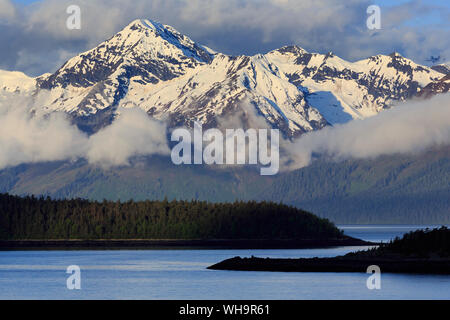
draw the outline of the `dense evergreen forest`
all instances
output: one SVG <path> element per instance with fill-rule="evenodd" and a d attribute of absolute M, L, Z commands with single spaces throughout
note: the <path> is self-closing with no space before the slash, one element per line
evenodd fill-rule
<path fill-rule="evenodd" d="M 43 197 L 37 198 L 33 196 L 23 197 L 0 194 L 0 239 L 8 240 L 17 239 L 185 239 L 333 239 L 342 237 L 342 232 L 326 219 L 319 218 L 309 213 L 290 206 L 268 202 L 209 203 L 202 201 L 139 201 L 115 202 L 109 201 L 97 202 L 79 199 L 69 200 L 55 200 Z"/>
<path fill-rule="evenodd" d="M 398 237 L 391 241 L 376 248 L 373 248 L 366 251 L 347 254 L 347 256 L 352 257 L 356 256 L 361 257 L 367 256 L 374 257 L 388 257 L 400 255 L 405 255 L 411 257 L 429 258 L 444 257 L 450 258 L 450 229 L 444 226 L 440 227 L 442 228 L 420 230 L 414 231 L 404 234 L 402 238 Z"/>

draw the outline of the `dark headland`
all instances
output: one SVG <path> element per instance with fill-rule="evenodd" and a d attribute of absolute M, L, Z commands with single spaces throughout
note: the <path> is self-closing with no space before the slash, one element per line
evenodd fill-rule
<path fill-rule="evenodd" d="M 372 249 L 350 253 L 346 255 L 332 258 L 308 258 L 292 259 L 248 258 L 237 257 L 223 261 L 207 268 L 217 270 L 256 271 L 301 272 L 366 272 L 368 266 L 373 265 L 379 266 L 382 272 L 401 273 L 444 274 L 450 274 L 450 230 L 444 226 L 439 229 L 429 230 L 421 230 L 409 233 L 388 243 Z"/>
<path fill-rule="evenodd" d="M 324 247 L 370 245 L 370 243 L 346 236 L 331 222 L 294 207 L 270 202 L 254 202 L 210 203 L 202 201 L 138 201 L 117 202 L 107 201 L 99 202 L 80 199 L 66 200 L 56 200 L 48 198 L 20 197 L 0 193 L 0 250 L 87 249 L 132 249 L 165 248 L 262 249 L 278 249 L 319 248 Z"/>

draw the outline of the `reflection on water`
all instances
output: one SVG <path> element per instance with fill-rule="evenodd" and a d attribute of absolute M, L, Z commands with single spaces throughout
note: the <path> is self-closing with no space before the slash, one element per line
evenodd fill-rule
<path fill-rule="evenodd" d="M 366 288 L 367 273 L 292 273 L 270 272 L 244 272 L 207 270 L 206 267 L 224 259 L 236 256 L 253 256 L 278 258 L 323 257 L 340 255 L 351 251 L 365 249 L 363 247 L 290 250 L 175 250 L 105 251 L 24 251 L 0 252 L 0 299 L 7 299 L 422 299 L 450 299 L 450 276 L 382 274 L 382 290 L 371 291 Z M 346 234 L 374 241 L 385 241 L 419 227 L 376 226 L 372 228 L 368 227 L 344 226 Z M 81 268 L 82 290 L 66 290 L 66 268 L 70 265 L 79 265 Z"/>

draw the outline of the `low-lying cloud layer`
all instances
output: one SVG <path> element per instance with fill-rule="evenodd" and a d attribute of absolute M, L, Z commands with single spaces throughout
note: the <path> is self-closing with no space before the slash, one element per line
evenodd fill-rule
<path fill-rule="evenodd" d="M 88 138 L 75 127 L 71 126 L 65 117 L 61 114 L 54 114 L 47 118 L 33 118 L 22 108 L 12 108 L 7 110 L 0 110 L 0 169 L 10 166 L 26 163 L 60 160 L 77 157 L 84 152 Z"/>
<path fill-rule="evenodd" d="M 152 119 L 143 111 L 139 109 L 124 109 L 116 120 L 109 126 L 89 137 L 75 126 L 71 124 L 65 115 L 56 113 L 46 117 L 34 117 L 29 113 L 29 109 L 24 107 L 0 107 L 0 169 L 25 163 L 30 163 L 85 158 L 92 164 L 99 165 L 103 167 L 126 165 L 132 156 L 159 154 L 169 154 L 166 136 L 166 128 L 165 124 Z"/>
<path fill-rule="evenodd" d="M 372 158 L 382 155 L 387 155 L 401 153 L 416 153 L 437 145 L 450 145 L 450 94 L 437 96 L 429 100 L 411 101 L 382 112 L 376 116 L 362 120 L 355 120 L 345 124 L 325 128 L 319 131 L 309 133 L 302 136 L 293 143 L 289 142 L 284 144 L 285 164 L 291 169 L 303 167 L 310 164 L 315 154 L 325 156 L 334 160 Z"/>
<path fill-rule="evenodd" d="M 85 158 L 92 164 L 106 167 L 128 165 L 131 158 L 135 156 L 146 156 L 155 154 L 170 155 L 167 136 L 167 129 L 165 123 L 151 119 L 142 109 L 120 109 L 120 114 L 111 125 L 90 136 L 82 132 L 69 121 L 65 115 L 56 113 L 45 117 L 33 116 L 30 112 L 33 104 L 16 97 L 15 104 L 0 104 L 0 169 L 25 163 L 30 163 Z M 450 94 L 435 97 L 429 100 L 412 101 L 399 105 L 376 116 L 363 120 L 357 120 L 306 134 L 293 141 L 280 141 L 280 164 L 282 170 L 291 170 L 307 166 L 313 161 L 315 156 L 321 156 L 334 160 L 373 158 L 382 155 L 419 152 L 436 145 L 450 145 Z M 219 120 L 221 130 L 228 128 L 267 128 L 267 123 L 251 109 L 242 108 L 242 113 Z M 244 146 L 240 146 L 240 152 L 249 152 Z"/>
<path fill-rule="evenodd" d="M 151 119 L 145 112 L 137 108 L 132 109 L 124 109 L 116 120 L 109 126 L 89 137 L 88 146 L 86 156 L 89 162 L 100 164 L 104 166 L 128 165 L 129 159 L 134 156 L 160 154 L 164 155 L 170 153 L 166 133 L 166 125 L 162 122 Z"/>

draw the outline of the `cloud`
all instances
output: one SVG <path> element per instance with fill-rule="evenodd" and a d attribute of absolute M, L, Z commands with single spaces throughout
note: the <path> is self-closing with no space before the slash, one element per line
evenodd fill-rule
<path fill-rule="evenodd" d="M 164 123 L 151 119 L 143 110 L 136 108 L 123 110 L 118 118 L 109 126 L 90 137 L 88 145 L 87 159 L 92 163 L 100 164 L 106 166 L 129 165 L 128 159 L 134 156 L 158 154 L 169 154 L 170 152 L 167 144 L 166 131 L 166 127 Z"/>
<path fill-rule="evenodd" d="M 330 158 L 334 160 L 370 158 L 374 158 L 381 155 L 387 155 L 401 153 L 416 153 L 436 145 L 450 145 L 450 94 L 435 97 L 429 100 L 411 101 L 382 112 L 376 116 L 362 120 L 354 120 L 346 124 L 325 128 L 321 130 L 303 135 L 292 143 L 288 142 L 282 146 L 286 156 L 283 161 L 291 170 L 309 165 L 316 154 Z"/>
<path fill-rule="evenodd" d="M 30 163 L 85 158 L 92 164 L 106 167 L 129 165 L 130 157 L 155 155 L 170 155 L 165 123 L 152 119 L 141 109 L 120 109 L 119 115 L 111 125 L 90 136 L 82 132 L 67 119 L 66 115 L 57 113 L 42 117 L 30 113 L 35 103 L 40 104 L 40 96 L 34 99 L 13 95 L 8 99 L 2 99 L 0 106 L 0 169 L 25 163 Z M 336 161 L 351 159 L 373 158 L 382 155 L 417 153 L 425 150 L 433 146 L 450 144 L 450 94 L 436 96 L 429 100 L 411 101 L 382 112 L 376 116 L 362 120 L 356 120 L 303 135 L 294 141 L 284 140 L 280 142 L 281 170 L 292 170 L 307 166 L 317 157 L 322 157 Z M 235 128 L 250 128 L 268 129 L 268 124 L 252 108 L 243 106 L 235 115 L 217 120 L 220 130 Z M 235 152 L 245 154 L 249 151 L 246 146 L 241 146 Z"/>
<path fill-rule="evenodd" d="M 16 11 L 14 6 L 11 2 L 10 0 L 0 0 L 0 21 L 6 23 L 10 21 L 15 17 Z"/>
<path fill-rule="evenodd" d="M 382 29 L 375 32 L 366 29 L 367 8 L 374 1 L 364 0 L 337 1 L 333 0 L 189 0 L 136 0 L 132 1 L 110 0 L 43 0 L 30 5 L 14 4 L 9 0 L 0 0 L 0 10 L 8 23 L 0 23 L 0 42 L 8 44 L 8 48 L 2 48 L 0 55 L 0 68 L 11 70 L 16 69 L 32 75 L 53 71 L 64 63 L 67 57 L 89 49 L 113 35 L 134 19 L 145 17 L 171 25 L 194 40 L 206 45 L 217 51 L 229 54 L 250 54 L 263 53 L 285 45 L 296 44 L 310 51 L 321 52 L 332 51 L 345 59 L 354 60 L 381 53 L 386 54 L 396 51 L 422 64 L 431 55 L 440 55 L 447 59 L 450 55 L 450 31 L 448 27 L 449 5 L 420 1 L 407 1 L 400 4 L 381 7 Z M 67 16 L 66 7 L 73 4 L 81 6 L 82 30 L 68 30 L 65 26 Z"/>
<path fill-rule="evenodd" d="M 69 159 L 77 157 L 84 153 L 84 149 L 88 138 L 75 127 L 71 126 L 66 118 L 61 114 L 54 114 L 46 118 L 36 118 L 31 116 L 24 107 L 17 107 L 8 109 L 0 108 L 0 169 L 10 166 L 14 166 L 23 163 L 29 163 L 45 161 L 52 161 Z"/>
<path fill-rule="evenodd" d="M 129 159 L 134 156 L 160 154 L 169 154 L 169 149 L 167 144 L 165 124 L 152 119 L 143 111 L 139 109 L 132 109 L 122 110 L 120 116 L 109 126 L 91 136 L 88 136 L 71 123 L 64 114 L 55 113 L 44 117 L 33 116 L 30 112 L 32 105 L 29 100 L 15 96 L 14 103 L 0 105 L 0 169 L 25 163 L 29 163 L 86 158 L 90 163 L 104 167 L 129 165 Z"/>
<path fill-rule="evenodd" d="M 406 154 L 420 153 L 434 146 L 450 145 L 450 93 L 436 96 L 427 100 L 414 100 L 406 102 L 384 111 L 375 116 L 361 120 L 353 120 L 344 124 L 335 125 L 305 134 L 294 140 L 280 139 L 279 164 L 280 170 L 285 171 L 293 170 L 308 166 L 316 159 L 320 158 L 332 161 L 340 161 L 350 159 L 371 159 L 383 155 Z M 255 108 L 248 103 L 241 103 L 238 113 L 218 119 L 218 126 L 222 131 L 226 128 L 255 128 L 270 129 L 267 121 L 261 116 L 257 114 Z M 246 146 L 242 144 L 237 151 L 248 156 Z"/>

